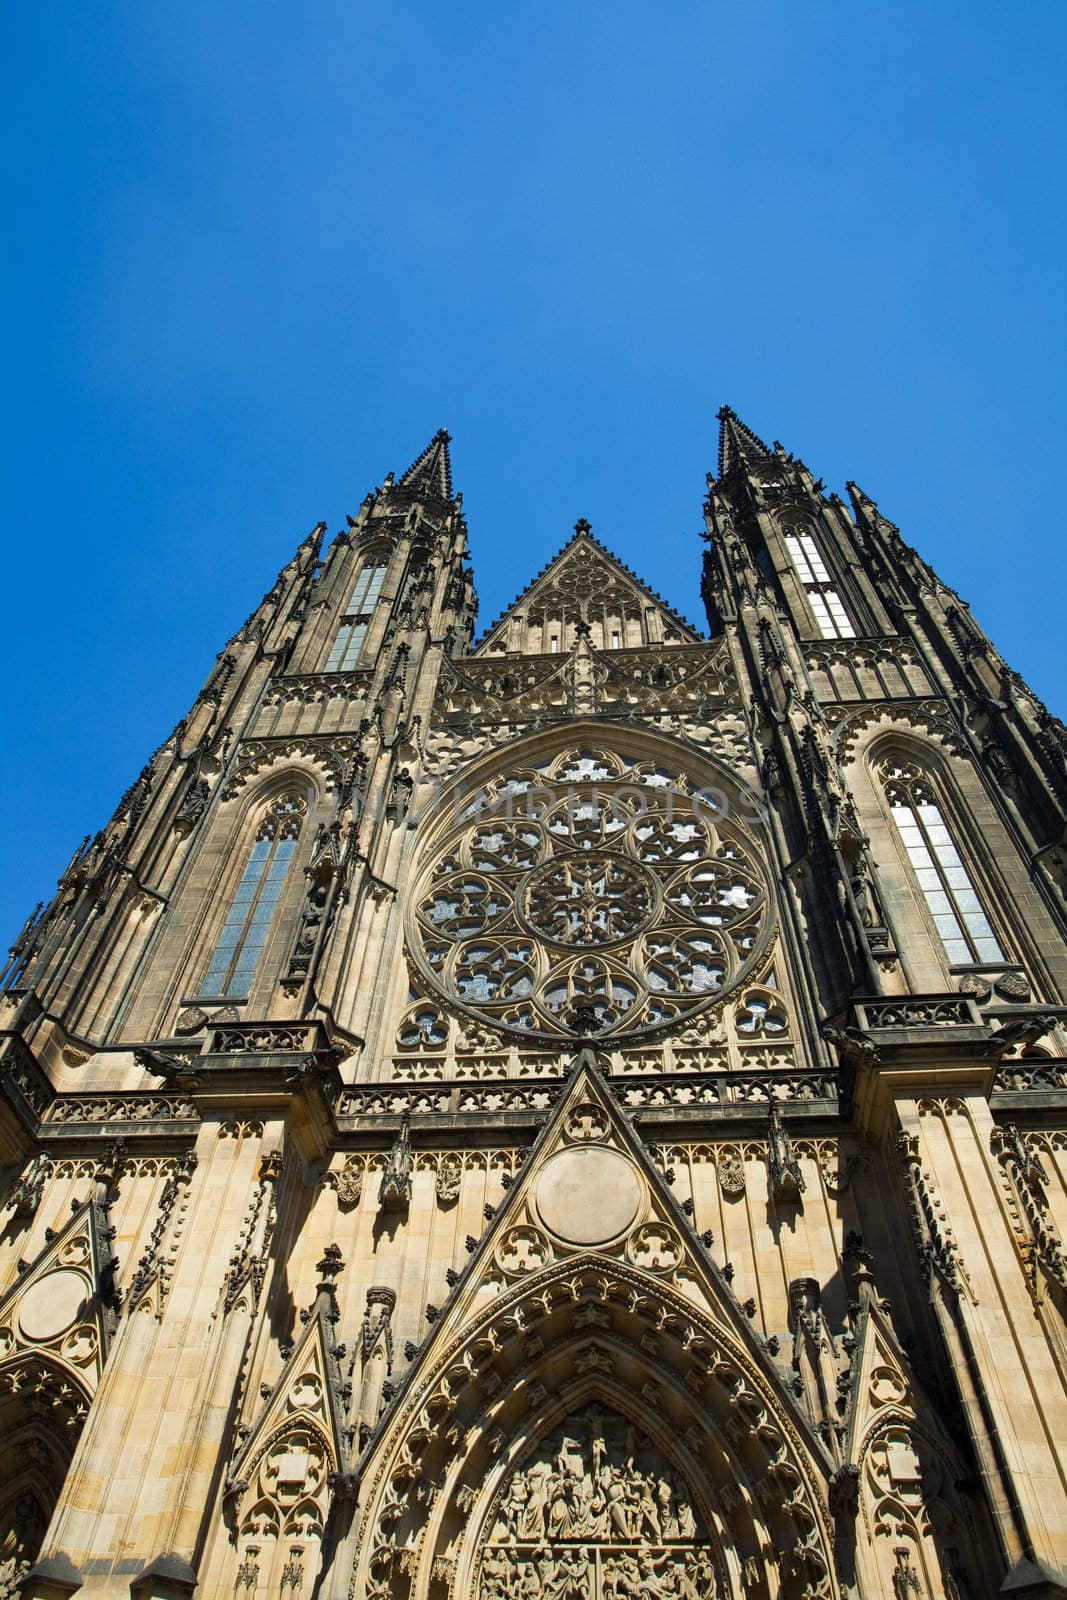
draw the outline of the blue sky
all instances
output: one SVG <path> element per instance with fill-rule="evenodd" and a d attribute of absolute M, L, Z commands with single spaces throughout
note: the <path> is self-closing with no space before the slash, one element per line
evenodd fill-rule
<path fill-rule="evenodd" d="M 972 606 L 1006 656 L 1062 715 L 1061 633 L 1039 619 L 1064 615 L 1064 66 L 1067 8 L 1051 1 L 856 5 L 853 0 L 459 4 L 102 4 L 19 8 L 8 16 L 1 157 L 7 194 L 5 468 L 8 699 L 0 874 L 0 934 L 11 935 L 192 700 L 216 653 L 317 519 L 334 529 L 390 467 L 401 471 L 440 425 L 450 428 L 487 623 L 586 516 L 599 537 L 696 621 L 703 475 L 714 463 L 717 408 L 725 399 L 765 438 L 779 437 L 835 489 L 854 476 Z"/>

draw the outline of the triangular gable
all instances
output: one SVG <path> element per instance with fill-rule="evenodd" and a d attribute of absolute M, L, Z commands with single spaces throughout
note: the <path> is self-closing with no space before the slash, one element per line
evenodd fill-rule
<path fill-rule="evenodd" d="M 230 1484 L 247 1486 L 259 1458 L 273 1442 L 283 1443 L 289 1434 L 316 1435 L 329 1450 L 331 1472 L 343 1472 L 348 1458 L 346 1424 L 343 1412 L 342 1378 L 330 1321 L 330 1306 L 317 1303 L 302 1333 L 233 1462 L 230 1474 Z"/>
<path fill-rule="evenodd" d="M 440 1311 L 427 1307 L 431 1330 L 367 1442 L 352 1475 L 356 1500 L 338 1559 L 354 1563 L 354 1592 L 386 1596 L 405 1582 L 415 1594 L 445 1582 L 453 1594 L 479 1594 L 483 1559 L 496 1562 L 510 1484 L 558 1441 L 576 1471 L 578 1437 L 587 1458 L 632 1436 L 618 1461 L 642 1460 L 650 1495 L 665 1483 L 708 1536 L 704 1554 L 686 1549 L 684 1528 L 669 1560 L 691 1563 L 690 1582 L 721 1585 L 727 1547 L 765 1552 L 791 1579 L 779 1592 L 792 1599 L 829 1579 L 833 1541 L 826 1496 L 834 1463 L 808 1420 L 784 1386 L 765 1348 L 606 1084 L 591 1050 L 582 1051 L 541 1133 Z M 764 1569 L 753 1556 L 754 1582 Z"/>
<path fill-rule="evenodd" d="M 433 1349 L 454 1340 L 496 1298 L 557 1264 L 592 1255 L 647 1274 L 680 1292 L 705 1316 L 722 1328 L 769 1384 L 816 1456 L 829 1459 L 808 1418 L 795 1404 L 763 1344 L 703 1242 L 698 1239 L 664 1177 L 605 1082 L 592 1049 L 581 1050 L 566 1087 L 538 1137 L 523 1168 L 496 1209 L 444 1308 L 437 1312 L 421 1353 L 404 1379 L 390 1410 L 395 1410 Z"/>
<path fill-rule="evenodd" d="M 683 618 L 592 535 L 587 524 L 580 522 L 573 536 L 491 626 L 473 651 L 475 655 L 491 653 L 512 618 L 523 613 L 529 615 L 563 590 L 582 598 L 588 597 L 598 602 L 613 595 L 646 613 L 650 610 L 657 614 L 663 641 L 689 644 L 703 642 L 700 632 Z"/>
<path fill-rule="evenodd" d="M 984 1593 L 983 1551 L 971 1509 L 960 1496 L 960 1486 L 968 1474 L 959 1452 L 915 1376 L 879 1302 L 864 1286 L 856 1337 L 842 1462 L 832 1486 L 842 1552 L 855 1534 L 847 1530 L 863 1525 L 873 1537 L 871 1545 L 858 1542 L 855 1554 L 865 1593 L 911 1592 L 915 1585 L 914 1568 L 924 1565 L 953 1576 L 956 1593 Z"/>
<path fill-rule="evenodd" d="M 109 1224 L 105 1200 L 95 1195 L 78 1206 L 69 1219 L 0 1300 L 0 1326 L 7 1334 L 1 1369 L 28 1363 L 51 1371 L 60 1384 L 69 1376 L 77 1392 L 90 1399 L 95 1394 L 117 1322 L 119 1299 L 114 1280 L 115 1262 L 111 1249 L 112 1230 Z"/>
<path fill-rule="evenodd" d="M 886 1316 L 873 1297 L 863 1307 L 856 1331 L 856 1347 L 853 1355 L 847 1427 L 843 1443 L 843 1454 L 845 1462 L 859 1462 L 873 1428 L 894 1417 L 916 1420 L 944 1449 L 955 1453 L 955 1449 L 931 1404 L 918 1382 Z"/>

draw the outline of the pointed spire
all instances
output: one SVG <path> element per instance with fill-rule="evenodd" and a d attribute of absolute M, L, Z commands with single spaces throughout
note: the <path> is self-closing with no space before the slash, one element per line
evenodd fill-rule
<path fill-rule="evenodd" d="M 719 455 L 719 479 L 739 466 L 750 467 L 771 458 L 773 453 L 764 442 L 747 427 L 730 407 L 723 405 L 717 414 L 720 424 Z"/>
<path fill-rule="evenodd" d="M 410 491 L 448 502 L 453 498 L 449 446 L 451 436 L 442 428 L 434 436 L 430 443 L 401 477 L 398 484 Z"/>

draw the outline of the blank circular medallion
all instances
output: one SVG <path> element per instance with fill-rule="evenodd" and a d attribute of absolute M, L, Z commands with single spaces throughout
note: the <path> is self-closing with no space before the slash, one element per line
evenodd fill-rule
<path fill-rule="evenodd" d="M 40 1279 L 27 1290 L 18 1313 L 19 1326 L 25 1338 L 34 1341 L 51 1340 L 66 1331 L 76 1320 L 87 1298 L 87 1286 L 80 1274 L 70 1270 L 59 1270 Z"/>
<path fill-rule="evenodd" d="M 565 1149 L 547 1160 L 536 1184 L 536 1207 L 543 1224 L 558 1238 L 574 1246 L 590 1246 L 604 1243 L 621 1235 L 636 1220 L 642 1197 L 641 1184 L 631 1163 L 623 1155 L 599 1145 Z"/>

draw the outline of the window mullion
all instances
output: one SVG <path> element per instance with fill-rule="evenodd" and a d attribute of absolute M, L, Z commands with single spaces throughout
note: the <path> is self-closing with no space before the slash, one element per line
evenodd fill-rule
<path fill-rule="evenodd" d="M 937 848 L 930 834 L 926 823 L 915 802 L 911 800 L 911 813 L 917 825 L 930 859 L 933 864 L 941 890 L 949 901 L 958 928 L 973 960 L 977 961 L 978 953 L 970 928 L 952 886 L 949 882 Z"/>

